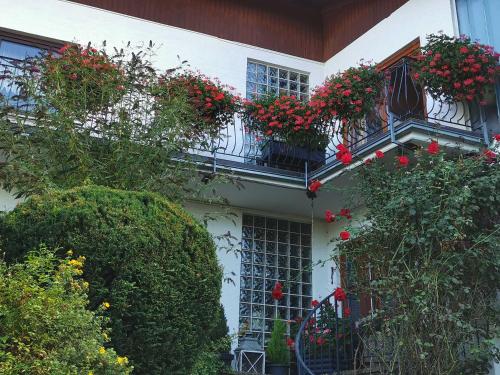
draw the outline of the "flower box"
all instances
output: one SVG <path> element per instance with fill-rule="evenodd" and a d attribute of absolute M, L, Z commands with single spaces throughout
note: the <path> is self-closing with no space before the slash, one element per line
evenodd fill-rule
<path fill-rule="evenodd" d="M 278 168 L 303 172 L 305 171 L 305 163 L 307 162 L 309 171 L 324 165 L 325 161 L 325 150 L 311 150 L 307 148 L 288 144 L 282 141 L 270 140 L 263 144 L 262 149 L 261 147 L 262 152 L 260 160 L 261 164 Z"/>

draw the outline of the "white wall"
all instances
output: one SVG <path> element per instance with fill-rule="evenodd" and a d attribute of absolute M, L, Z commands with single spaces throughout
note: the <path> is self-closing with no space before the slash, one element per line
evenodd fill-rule
<path fill-rule="evenodd" d="M 16 30 L 35 35 L 67 41 L 76 41 L 85 44 L 90 41 L 99 44 L 106 39 L 108 46 L 122 46 L 129 41 L 135 44 L 152 41 L 161 46 L 155 59 L 158 66 L 165 69 L 175 66 L 179 63 L 177 56 L 182 60 L 188 60 L 191 67 L 213 77 L 219 77 L 223 83 L 234 86 L 244 96 L 246 85 L 246 67 L 248 58 L 309 72 L 311 87 L 321 82 L 323 78 L 323 64 L 316 62 L 260 48 L 229 41 L 196 32 L 169 26 L 62 0 L 0 0 L 0 27 Z"/>
<path fill-rule="evenodd" d="M 355 65 L 362 59 L 380 62 L 391 55 L 416 38 L 420 37 L 421 44 L 425 45 L 426 35 L 440 31 L 450 35 L 454 35 L 454 9 L 450 0 L 410 0 L 346 47 L 325 63 L 325 74 L 330 75 Z"/>

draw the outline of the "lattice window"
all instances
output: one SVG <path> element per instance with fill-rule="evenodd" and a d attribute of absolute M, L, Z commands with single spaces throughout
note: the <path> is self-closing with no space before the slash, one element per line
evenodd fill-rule
<path fill-rule="evenodd" d="M 311 306 L 312 295 L 311 272 L 311 225 L 309 224 L 251 215 L 243 215 L 243 224 L 240 296 L 240 329 L 248 331 L 259 337 L 261 346 L 269 338 L 274 317 L 278 311 L 280 319 L 286 320 L 306 316 L 308 310 Z M 278 279 L 285 287 L 285 297 L 276 305 L 270 293 Z"/>

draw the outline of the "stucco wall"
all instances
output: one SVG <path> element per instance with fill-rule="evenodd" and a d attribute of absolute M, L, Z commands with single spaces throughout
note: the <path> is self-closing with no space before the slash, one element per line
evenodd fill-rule
<path fill-rule="evenodd" d="M 325 74 L 329 75 L 355 65 L 362 59 L 380 62 L 391 55 L 416 38 L 420 38 L 422 44 L 425 44 L 426 35 L 440 31 L 453 36 L 455 32 L 454 8 L 451 0 L 410 0 L 349 45 L 330 59 L 325 64 Z"/>

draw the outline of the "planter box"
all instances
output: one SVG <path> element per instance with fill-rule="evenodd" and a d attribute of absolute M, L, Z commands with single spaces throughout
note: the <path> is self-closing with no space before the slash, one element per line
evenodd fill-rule
<path fill-rule="evenodd" d="M 278 168 L 302 172 L 305 172 L 305 163 L 307 162 L 309 171 L 313 170 L 325 164 L 325 150 L 310 150 L 306 148 L 292 145 L 280 141 L 270 140 L 263 145 L 262 152 L 260 160 L 260 164 Z"/>

